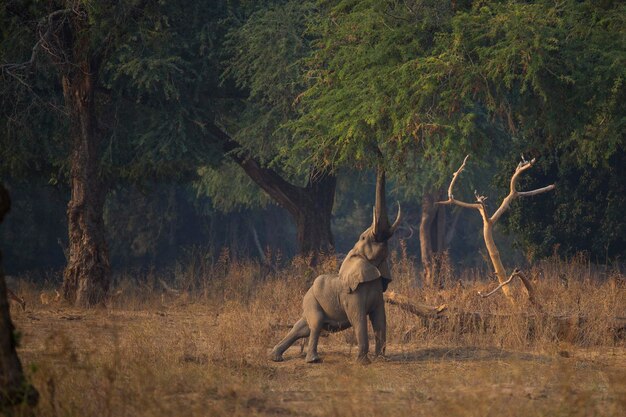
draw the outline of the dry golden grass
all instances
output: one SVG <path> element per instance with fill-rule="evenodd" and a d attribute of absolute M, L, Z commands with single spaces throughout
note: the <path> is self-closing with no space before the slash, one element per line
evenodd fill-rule
<path fill-rule="evenodd" d="M 414 286 L 416 270 L 407 259 L 395 259 L 395 278 L 391 288 L 417 301 L 432 304 L 447 303 L 451 309 L 506 315 L 490 323 L 484 331 L 462 332 L 451 322 L 443 326 L 423 326 L 416 317 L 388 305 L 388 358 L 365 367 L 354 364 L 355 348 L 347 343 L 343 332 L 320 340 L 323 364 L 307 365 L 301 357 L 299 344 L 287 351 L 285 363 L 271 363 L 267 358 L 270 349 L 287 331 L 276 326 L 293 323 L 299 316 L 302 296 L 318 272 L 337 270 L 332 260 L 313 271 L 301 260 L 280 271 L 270 271 L 256 264 L 231 262 L 226 252 L 214 266 L 201 261 L 174 270 L 167 282 L 181 292 L 163 291 L 157 276 L 119 278 L 108 308 L 79 311 L 54 302 L 41 305 L 41 291 L 24 284 L 19 291 L 27 300 L 27 310 L 11 309 L 21 339 L 20 356 L 41 397 L 35 414 L 42 417 L 105 416 L 245 416 L 268 415 L 346 416 L 626 416 L 626 344 L 611 333 L 609 322 L 613 316 L 626 316 L 626 290 L 617 285 L 623 277 L 616 273 L 604 280 L 584 260 L 540 263 L 527 272 L 535 281 L 539 297 L 548 313 L 584 316 L 580 329 L 560 340 L 550 324 L 536 323 L 532 332 L 528 330 L 531 308 L 523 303 L 513 309 L 500 294 L 483 300 L 475 293 L 494 286 L 474 273 L 464 275 L 463 287 L 452 282 L 445 291 L 422 290 Z"/>

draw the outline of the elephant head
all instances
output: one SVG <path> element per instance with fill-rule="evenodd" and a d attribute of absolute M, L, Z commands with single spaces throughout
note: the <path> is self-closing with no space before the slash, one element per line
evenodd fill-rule
<path fill-rule="evenodd" d="M 388 250 L 388 241 L 394 233 L 401 221 L 401 209 L 398 203 L 398 213 L 393 225 L 389 224 L 385 199 L 385 172 L 380 166 L 377 173 L 375 205 L 373 211 L 373 223 L 360 236 L 358 240 L 341 265 L 339 273 L 344 289 L 348 292 L 354 291 L 359 284 L 383 277 L 383 291 L 386 290 L 387 285 L 391 278 L 389 267 L 387 262 Z"/>

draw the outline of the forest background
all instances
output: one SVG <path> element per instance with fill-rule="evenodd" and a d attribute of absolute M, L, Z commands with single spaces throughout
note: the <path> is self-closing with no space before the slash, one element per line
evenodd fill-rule
<path fill-rule="evenodd" d="M 418 0 L 228 1 L 8 1 L 0 9 L 0 126 L 0 173 L 14 203 L 0 236 L 6 273 L 59 282 L 64 268 L 64 296 L 71 301 L 76 297 L 68 281 L 89 276 L 107 290 L 112 271 L 135 270 L 138 277 L 155 269 L 170 270 L 200 255 L 211 261 L 226 253 L 233 259 L 259 258 L 278 265 L 299 254 L 313 262 L 319 254 L 346 253 L 370 219 L 376 165 L 382 162 L 388 173 L 390 198 L 401 202 L 406 221 L 396 246 L 421 262 L 425 284 L 437 284 L 437 261 L 445 256 L 456 268 L 487 267 L 477 213 L 433 204 L 445 198 L 447 185 L 466 154 L 472 154 L 466 175 L 457 186 L 467 201 L 475 189 L 496 204 L 508 191 L 509 178 L 520 158 L 538 158 L 537 166 L 521 182 L 522 189 L 556 183 L 556 191 L 515 204 L 498 229 L 498 240 L 516 266 L 552 255 L 567 258 L 579 253 L 600 265 L 619 265 L 626 252 L 625 138 L 626 6 L 621 1 L 440 1 Z"/>

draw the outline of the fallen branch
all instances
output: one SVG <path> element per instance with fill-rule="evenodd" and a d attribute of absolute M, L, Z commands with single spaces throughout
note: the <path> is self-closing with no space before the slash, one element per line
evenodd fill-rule
<path fill-rule="evenodd" d="M 494 328 L 513 317 L 518 317 L 527 321 L 529 334 L 536 333 L 536 329 L 550 327 L 557 338 L 561 340 L 575 340 L 580 330 L 588 320 L 585 316 L 571 315 L 556 316 L 543 313 L 539 307 L 536 314 L 500 314 L 452 310 L 445 304 L 438 307 L 434 307 L 412 302 L 405 296 L 390 291 L 389 294 L 385 294 L 385 302 L 398 307 L 420 318 L 422 325 L 433 331 L 449 331 L 461 334 L 465 333 L 484 332 Z M 616 339 L 626 339 L 626 317 L 613 317 L 607 321 L 607 329 L 611 331 Z M 534 291 L 531 284 L 521 272 L 517 271 L 509 278 L 509 282 L 517 276 L 528 284 L 529 300 L 534 300 Z M 417 324 L 405 333 L 403 340 L 407 340 L 410 334 L 418 328 Z M 498 287 L 491 292 L 498 291 Z"/>
<path fill-rule="evenodd" d="M 410 298 L 391 291 L 383 295 L 386 303 L 396 306 L 410 313 L 417 315 L 417 316 L 430 318 L 439 316 L 442 313 L 447 309 L 447 305 L 445 304 L 435 307 L 409 301 Z"/>

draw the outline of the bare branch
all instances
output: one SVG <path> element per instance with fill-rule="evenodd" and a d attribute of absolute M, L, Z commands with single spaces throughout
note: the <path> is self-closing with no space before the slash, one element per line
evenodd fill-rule
<path fill-rule="evenodd" d="M 69 14 L 73 10 L 69 9 L 61 9 L 53 12 L 41 19 L 39 25 L 48 24 L 45 32 L 39 39 L 32 48 L 29 60 L 21 63 L 11 63 L 0 65 L 0 67 L 3 71 L 7 71 L 10 75 L 15 76 L 11 71 L 30 67 L 35 61 L 38 52 L 43 46 L 52 31 L 52 20 L 57 16 Z M 48 49 L 47 53 L 51 53 Z"/>
<path fill-rule="evenodd" d="M 476 200 L 476 201 L 482 205 L 484 205 L 484 203 L 487 199 L 488 197 L 480 195 L 475 189 L 474 193 Z"/>
<path fill-rule="evenodd" d="M 510 192 L 504 199 L 499 207 L 489 220 L 492 223 L 496 223 L 499 219 L 508 209 L 513 200 L 518 197 L 524 197 L 536 195 L 545 192 L 550 191 L 555 188 L 554 184 L 536 190 L 521 192 L 517 191 L 516 187 L 519 176 L 525 171 L 531 168 L 537 160 L 534 158 L 530 161 L 526 161 L 522 154 L 522 162 L 520 162 L 511 178 L 510 185 Z"/>
<path fill-rule="evenodd" d="M 493 290 L 486 294 L 479 291 L 477 294 L 483 298 L 487 298 L 497 292 L 498 290 L 507 285 L 516 277 L 520 278 L 528 294 L 528 298 L 531 303 L 536 307 L 541 310 L 541 305 L 538 303 L 533 285 L 523 273 L 517 268 L 516 268 L 507 280 L 501 283 Z"/>
<path fill-rule="evenodd" d="M 534 190 L 521 192 L 517 192 L 517 196 L 520 197 L 525 197 L 537 195 L 545 192 L 550 191 L 556 188 L 555 184 L 551 184 L 551 185 L 541 188 Z"/>
<path fill-rule="evenodd" d="M 540 304 L 539 304 L 537 300 L 536 295 L 534 288 L 532 284 L 524 274 L 516 269 L 517 273 L 517 275 L 520 279 L 524 285 L 527 291 L 529 300 L 537 309 L 542 310 L 542 308 Z"/>
<path fill-rule="evenodd" d="M 448 197 L 450 200 L 454 200 L 453 192 L 453 188 L 457 179 L 460 174 L 464 169 L 466 164 L 466 162 L 470 155 L 468 153 L 464 159 L 462 164 L 459 168 L 454 174 L 448 189 Z"/>
<path fill-rule="evenodd" d="M 404 310 L 421 317 L 437 317 L 443 313 L 449 308 L 445 303 L 439 306 L 428 306 L 423 304 L 410 301 L 408 297 L 391 291 L 384 294 L 384 298 L 385 302 L 390 304 L 395 305 Z"/>
<path fill-rule="evenodd" d="M 456 205 L 467 208 L 471 208 L 481 210 L 485 207 L 479 199 L 477 203 L 469 203 L 458 200 L 455 199 L 453 195 L 453 189 L 458 177 L 465 167 L 467 159 L 469 158 L 469 153 L 464 159 L 462 164 L 456 172 L 454 173 L 448 189 L 448 200 L 436 202 L 435 204 L 442 205 Z"/>
<path fill-rule="evenodd" d="M 498 291 L 498 290 L 507 285 L 513 280 L 519 271 L 516 269 L 507 280 L 499 284 L 496 288 L 489 292 L 489 293 L 485 294 L 480 291 L 478 291 L 478 295 L 482 297 L 482 298 L 486 298 L 492 295 Z"/>

